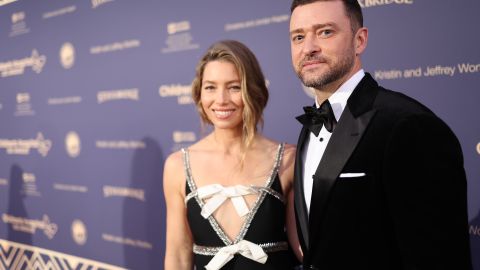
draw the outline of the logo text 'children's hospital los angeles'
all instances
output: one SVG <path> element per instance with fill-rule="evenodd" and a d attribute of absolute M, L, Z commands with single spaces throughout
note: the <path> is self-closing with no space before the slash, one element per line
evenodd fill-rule
<path fill-rule="evenodd" d="M 37 149 L 38 153 L 44 157 L 46 157 L 52 146 L 52 141 L 44 138 L 43 134 L 39 131 L 36 138 L 30 139 L 6 139 L 0 138 L 0 149 L 4 148 L 7 154 L 18 155 L 29 155 L 31 149 Z"/>
<path fill-rule="evenodd" d="M 6 77 L 24 74 L 26 67 L 31 67 L 34 72 L 39 73 L 41 72 L 45 64 L 47 59 L 45 55 L 40 55 L 38 51 L 35 48 L 32 52 L 31 56 L 19 59 L 16 59 L 4 62 L 0 62 L 0 77 Z"/>

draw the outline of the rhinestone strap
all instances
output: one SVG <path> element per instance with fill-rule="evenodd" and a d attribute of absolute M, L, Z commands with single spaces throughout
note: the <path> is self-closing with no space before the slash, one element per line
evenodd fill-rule
<path fill-rule="evenodd" d="M 237 243 L 242 240 L 245 236 L 257 211 L 265 198 L 267 193 L 263 192 L 258 196 L 254 205 L 241 228 L 239 233 L 235 239 L 233 243 Z M 281 143 L 278 147 L 277 154 L 275 160 L 274 166 L 264 187 L 267 188 L 271 188 L 271 186 L 280 166 L 283 155 L 284 149 L 284 143 Z"/>
<path fill-rule="evenodd" d="M 265 192 L 270 195 L 279 200 L 283 203 L 286 203 L 286 201 L 283 195 L 275 190 L 269 187 L 263 187 L 251 186 L 252 188 L 262 192 Z"/>
<path fill-rule="evenodd" d="M 197 192 L 197 188 L 195 183 L 191 174 L 191 170 L 189 156 L 188 152 L 184 147 L 180 150 L 182 151 L 185 171 L 185 174 L 187 178 L 187 183 L 189 187 L 192 192 Z M 226 245 L 230 245 L 233 243 L 232 242 L 225 233 L 220 226 L 213 216 L 208 216 L 208 220 L 211 226 L 216 233 L 219 237 L 224 243 Z M 200 207 L 201 208 L 203 208 L 204 204 L 204 202 L 197 196 L 193 196 Z"/>

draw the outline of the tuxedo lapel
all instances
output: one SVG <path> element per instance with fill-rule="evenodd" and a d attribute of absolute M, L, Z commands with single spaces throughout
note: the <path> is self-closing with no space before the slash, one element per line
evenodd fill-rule
<path fill-rule="evenodd" d="M 316 239 L 319 232 L 322 219 L 324 214 L 330 191 L 340 173 L 356 147 L 368 125 L 375 113 L 371 106 L 378 90 L 375 88 L 376 84 L 369 74 L 364 77 L 352 94 L 332 135 L 320 162 L 315 173 L 314 178 L 311 202 L 310 206 L 309 227 L 311 230 L 309 235 L 311 244 Z"/>
<path fill-rule="evenodd" d="M 301 243 L 303 250 L 308 249 L 309 245 L 309 235 L 308 218 L 308 214 L 305 202 L 304 190 L 303 185 L 303 163 L 302 157 L 303 147 L 309 133 L 308 129 L 302 128 L 298 141 L 297 146 L 296 153 L 294 185 L 294 203 L 297 226 L 297 230 L 299 231 L 299 239 Z"/>

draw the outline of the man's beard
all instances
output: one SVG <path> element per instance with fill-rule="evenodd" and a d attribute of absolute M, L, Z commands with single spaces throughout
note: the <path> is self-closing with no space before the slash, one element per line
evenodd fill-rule
<path fill-rule="evenodd" d="M 300 63 L 298 68 L 297 75 L 302 82 L 305 86 L 320 90 L 331 83 L 336 81 L 340 79 L 350 72 L 354 64 L 354 57 L 352 53 L 348 53 L 343 55 L 333 64 L 329 70 L 322 74 L 318 75 L 314 78 L 307 79 L 302 75 L 301 70 L 304 61 L 320 60 L 326 64 L 330 64 L 332 61 L 321 56 L 314 55 L 305 57 Z"/>

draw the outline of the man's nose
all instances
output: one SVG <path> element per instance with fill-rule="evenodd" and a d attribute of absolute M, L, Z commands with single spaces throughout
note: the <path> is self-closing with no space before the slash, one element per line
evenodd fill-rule
<path fill-rule="evenodd" d="M 310 55 L 320 51 L 320 48 L 318 40 L 316 39 L 314 35 L 306 35 L 303 44 L 303 51 L 305 55 Z"/>

